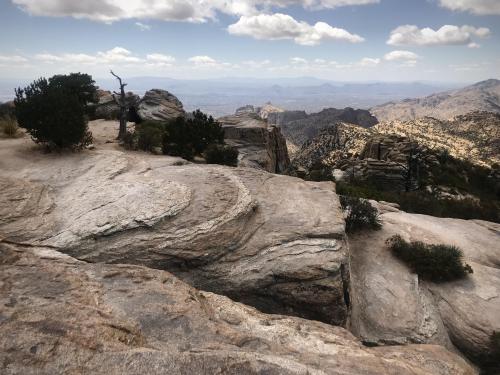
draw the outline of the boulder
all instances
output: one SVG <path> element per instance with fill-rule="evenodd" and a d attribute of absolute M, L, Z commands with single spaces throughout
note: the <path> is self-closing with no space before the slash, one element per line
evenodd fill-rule
<path fill-rule="evenodd" d="M 457 348 L 481 366 L 494 361 L 490 340 L 493 332 L 500 332 L 500 225 L 481 221 L 438 218 L 422 215 L 404 213 L 391 206 L 379 204 L 384 227 L 379 231 L 362 233 L 348 238 L 351 255 L 352 307 L 351 328 L 363 341 L 375 345 L 380 344 L 433 343 L 443 345 L 453 350 Z M 472 266 L 474 273 L 462 280 L 438 284 L 422 280 L 410 271 L 406 265 L 394 257 L 384 242 L 396 233 L 407 240 L 422 241 L 426 243 L 455 245 L 464 251 L 464 261 Z"/>
<path fill-rule="evenodd" d="M 247 106 L 239 109 L 235 115 L 219 118 L 218 120 L 222 125 L 225 133 L 224 138 L 226 143 L 238 149 L 240 155 L 238 165 L 241 166 L 262 169 L 272 173 L 282 173 L 287 170 L 290 165 L 290 161 L 287 148 L 286 141 L 279 128 L 270 125 L 265 121 L 261 119 L 252 106 Z"/>
<path fill-rule="evenodd" d="M 46 155 L 20 147 L 0 148 L 0 162 L 9 160 L 0 170 L 0 239 L 25 246 L 45 246 L 89 262 L 122 263 L 137 264 L 170 271 L 189 283 L 201 289 L 216 292 L 257 307 L 266 312 L 291 314 L 339 325 L 345 325 L 349 314 L 349 269 L 343 216 L 333 183 L 312 183 L 286 176 L 275 175 L 254 169 L 180 163 L 178 158 L 132 153 L 109 149 L 100 149 L 74 154 Z"/>
<path fill-rule="evenodd" d="M 146 92 L 139 104 L 137 113 L 142 120 L 146 120 L 167 121 L 185 115 L 182 103 L 180 102 L 176 96 L 167 91 L 158 89 L 153 89 Z"/>
<path fill-rule="evenodd" d="M 114 265 L 84 263 L 47 248 L 20 248 L 0 243 L 0 372 L 5 375 L 20 374 L 30 375 L 59 374 L 236 374 L 315 374 L 472 375 L 476 373 L 463 359 L 439 346 L 417 345 L 371 348 L 363 347 L 354 336 L 342 328 L 286 316 L 264 314 L 222 296 L 194 289 L 167 272 L 129 265 Z"/>

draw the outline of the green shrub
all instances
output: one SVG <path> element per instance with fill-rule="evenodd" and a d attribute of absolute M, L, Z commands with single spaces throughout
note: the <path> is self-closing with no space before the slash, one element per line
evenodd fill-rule
<path fill-rule="evenodd" d="M 340 202 L 343 209 L 346 213 L 346 233 L 352 233 L 364 229 L 378 230 L 382 226 L 377 209 L 372 206 L 367 200 L 362 200 L 356 197 L 340 196 Z"/>
<path fill-rule="evenodd" d="M 148 151 L 152 152 L 154 148 L 158 147 L 162 147 L 162 138 L 165 131 L 163 123 L 151 121 L 147 121 L 140 124 L 136 125 L 137 141 L 137 148 L 141 150 Z"/>
<path fill-rule="evenodd" d="M 495 222 L 500 222 L 500 205 L 498 199 L 485 197 L 478 202 L 471 199 L 456 200 L 448 199 L 441 199 L 426 191 L 397 192 L 383 191 L 368 183 L 360 182 L 347 183 L 343 182 L 336 182 L 336 192 L 341 195 L 347 195 L 367 199 L 397 203 L 404 212 L 424 214 L 439 217 L 447 217 L 465 219 L 480 219 Z"/>
<path fill-rule="evenodd" d="M 45 144 L 51 148 L 82 147 L 88 144 L 92 140 L 88 130 L 86 111 L 91 100 L 96 100 L 94 82 L 90 76 L 81 74 L 73 74 L 68 76 L 54 76 L 48 80 L 44 78 L 35 81 L 24 89 L 16 89 L 15 111 L 19 126 L 27 130 L 35 142 Z"/>
<path fill-rule="evenodd" d="M 191 161 L 195 155 L 201 155 L 210 144 L 218 143 L 222 145 L 224 138 L 224 133 L 220 124 L 211 117 L 197 110 L 189 118 L 179 117 L 164 124 L 164 132 L 162 141 L 163 149 L 163 153 L 172 156 L 179 156 Z"/>
<path fill-rule="evenodd" d="M 19 128 L 17 122 L 13 117 L 7 116 L 8 117 L 0 118 L 0 128 L 4 135 L 10 138 L 15 138 L 18 133 Z"/>
<path fill-rule="evenodd" d="M 418 241 L 414 242 L 406 242 L 401 236 L 397 235 L 387 240 L 388 245 L 394 255 L 405 262 L 410 268 L 422 278 L 436 282 L 441 282 L 450 281 L 463 278 L 469 273 L 474 272 L 469 265 L 462 262 L 462 251 L 458 248 L 454 246 L 444 245 L 429 245 Z"/>
<path fill-rule="evenodd" d="M 210 144 L 204 152 L 204 156 L 208 164 L 218 164 L 232 166 L 236 166 L 238 161 L 238 155 L 239 153 L 237 149 L 227 145 L 217 144 Z"/>
<path fill-rule="evenodd" d="M 212 116 L 208 116 L 199 110 L 193 112 L 191 117 L 186 120 L 186 126 L 188 130 L 195 153 L 199 154 L 203 153 L 210 144 L 219 143 L 223 143 L 224 139 L 224 132 L 220 123 L 214 120 Z"/>

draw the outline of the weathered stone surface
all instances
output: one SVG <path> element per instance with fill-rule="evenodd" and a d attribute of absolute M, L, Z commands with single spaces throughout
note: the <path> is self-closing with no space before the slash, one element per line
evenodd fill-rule
<path fill-rule="evenodd" d="M 141 100 L 138 107 L 138 115 L 143 120 L 151 120 L 164 121 L 173 119 L 185 115 L 182 103 L 174 95 L 167 91 L 158 89 L 153 89 L 146 92 L 144 96 Z"/>
<path fill-rule="evenodd" d="M 167 272 L 129 265 L 86 264 L 52 250 L 41 248 L 20 249 L 0 243 L 0 372 L 5 375 L 84 374 L 239 374 L 291 374 L 450 375 L 471 375 L 476 373 L 463 359 L 439 346 L 417 345 L 370 348 L 363 347 L 352 335 L 342 328 L 286 316 L 267 315 L 218 295 L 193 289 Z"/>
<path fill-rule="evenodd" d="M 289 167 L 290 161 L 285 138 L 282 135 L 280 129 L 274 126 L 270 126 L 257 115 L 253 106 L 248 106 L 239 109 L 235 115 L 231 116 L 226 116 L 218 119 L 224 129 L 226 143 L 238 149 L 240 154 L 238 165 L 241 166 L 262 169 L 272 173 L 282 173 Z"/>
<path fill-rule="evenodd" d="M 270 312 L 291 314 L 341 325 L 345 324 L 349 314 L 348 288 L 349 271 L 342 213 L 333 183 L 310 183 L 290 177 L 270 174 L 259 170 L 179 163 L 181 159 L 103 149 L 62 155 L 42 155 L 20 140 L 7 143 L 18 146 L 0 148 L 0 162 L 9 160 L 8 164 L 0 165 L 0 238 L 29 246 L 44 246 L 59 250 L 79 259 L 95 262 L 139 264 L 170 271 L 199 288 L 227 295 Z"/>
<path fill-rule="evenodd" d="M 352 294 L 353 300 L 352 329 L 363 341 L 380 344 L 427 343 L 437 343 L 451 348 L 455 347 L 480 364 L 491 359 L 490 337 L 494 331 L 500 332 L 500 225 L 481 221 L 469 221 L 454 219 L 435 218 L 429 216 L 403 213 L 392 207 L 382 205 L 383 230 L 350 237 Z M 474 273 L 462 280 L 437 284 L 419 279 L 417 275 L 410 272 L 406 265 L 394 257 L 384 242 L 396 233 L 408 240 L 419 240 L 427 243 L 456 245 L 463 250 L 465 261 L 472 266 Z"/>

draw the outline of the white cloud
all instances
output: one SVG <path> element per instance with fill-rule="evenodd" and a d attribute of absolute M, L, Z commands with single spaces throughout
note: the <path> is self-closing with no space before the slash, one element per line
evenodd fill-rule
<path fill-rule="evenodd" d="M 190 58 L 189 57 L 188 61 L 193 63 L 196 65 L 213 65 L 217 63 L 218 62 L 214 59 L 208 56 L 194 56 Z"/>
<path fill-rule="evenodd" d="M 238 22 L 229 26 L 228 29 L 229 33 L 236 35 L 250 36 L 256 39 L 274 40 L 293 39 L 297 44 L 306 45 L 316 45 L 328 40 L 338 40 L 356 43 L 364 41 L 362 37 L 350 33 L 343 29 L 333 27 L 323 22 L 317 22 L 314 26 L 302 21 L 298 21 L 288 15 L 277 13 L 275 14 L 262 14 L 254 16 L 242 16 Z"/>
<path fill-rule="evenodd" d="M 379 65 L 381 61 L 381 59 L 377 58 L 372 58 L 364 57 L 358 64 L 359 66 L 366 67 L 374 67 Z"/>
<path fill-rule="evenodd" d="M 308 60 L 300 57 L 293 57 L 291 58 L 290 59 L 290 63 L 295 64 L 308 64 Z"/>
<path fill-rule="evenodd" d="M 477 28 L 465 25 L 460 27 L 452 25 L 445 25 L 436 31 L 430 28 L 419 29 L 416 25 L 403 25 L 393 30 L 387 43 L 390 45 L 415 45 L 422 46 L 445 45 L 467 45 L 471 43 L 473 37 L 484 38 L 490 35 L 490 30 L 487 28 Z"/>
<path fill-rule="evenodd" d="M 151 30 L 152 27 L 150 25 L 139 22 L 136 22 L 135 25 L 142 31 L 147 31 Z"/>
<path fill-rule="evenodd" d="M 210 19 L 215 19 L 217 12 L 233 15 L 255 15 L 273 7 L 279 7 L 284 8 L 295 5 L 313 9 L 334 8 L 345 6 L 362 5 L 379 3 L 380 0 L 82 0 L 78 1 L 72 0 L 10 0 L 25 11 L 33 15 L 40 16 L 84 18 L 107 23 L 125 19 L 156 19 L 170 21 L 204 22 Z"/>
<path fill-rule="evenodd" d="M 398 50 L 390 52 L 383 56 L 386 61 L 392 61 L 411 60 L 418 60 L 420 57 L 416 54 L 410 51 Z"/>
<path fill-rule="evenodd" d="M 480 15 L 500 15 L 500 1 L 496 0 L 440 0 L 440 5 L 449 9 L 459 11 L 468 11 L 475 14 Z"/>
<path fill-rule="evenodd" d="M 57 63 L 72 64 L 85 64 L 89 65 L 94 64 L 104 64 L 108 65 L 127 64 L 134 64 L 143 63 L 145 60 L 135 56 L 127 49 L 120 47 L 115 47 L 115 48 L 102 52 L 98 52 L 94 55 L 92 55 L 81 53 L 74 53 L 54 54 L 46 53 L 36 54 L 34 58 L 44 63 L 53 64 Z"/>
<path fill-rule="evenodd" d="M 120 47 L 116 47 L 112 49 L 104 52 L 98 52 L 97 55 L 98 59 L 99 59 L 106 63 L 138 63 L 144 61 L 137 57 L 132 56 L 132 52 L 124 48 Z"/>
<path fill-rule="evenodd" d="M 469 48 L 476 49 L 480 48 L 482 46 L 479 44 L 474 42 L 470 42 L 472 43 L 469 43 L 467 47 Z"/>
<path fill-rule="evenodd" d="M 391 52 L 384 55 L 384 60 L 391 62 L 399 62 L 401 67 L 415 67 L 420 57 L 416 54 L 410 51 L 401 50 L 397 50 Z"/>
<path fill-rule="evenodd" d="M 175 62 L 175 58 L 171 56 L 157 53 L 152 53 L 154 54 L 148 54 L 146 57 L 147 60 L 151 62 L 170 64 L 171 64 Z"/>
<path fill-rule="evenodd" d="M 28 58 L 27 60 L 25 57 L 17 55 L 0 55 L 0 63 L 23 63 L 28 62 Z"/>

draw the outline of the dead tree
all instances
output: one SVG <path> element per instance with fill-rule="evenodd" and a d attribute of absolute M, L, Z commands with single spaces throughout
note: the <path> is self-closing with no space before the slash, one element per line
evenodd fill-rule
<path fill-rule="evenodd" d="M 125 87 L 127 84 L 122 82 L 122 79 L 111 70 L 110 73 L 115 77 L 116 77 L 119 82 L 120 88 L 120 93 L 115 92 L 114 90 L 113 97 L 115 101 L 120 108 L 120 116 L 119 120 L 120 122 L 118 138 L 119 140 L 123 140 L 126 134 L 127 128 L 126 129 L 127 121 L 127 112 L 128 108 L 126 100 Z"/>

